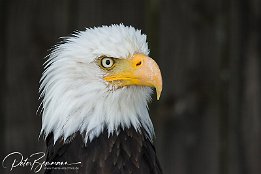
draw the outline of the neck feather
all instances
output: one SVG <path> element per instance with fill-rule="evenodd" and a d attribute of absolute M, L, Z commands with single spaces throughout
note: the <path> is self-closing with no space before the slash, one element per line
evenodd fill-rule
<path fill-rule="evenodd" d="M 52 90 L 45 93 L 45 96 L 43 102 L 43 109 L 42 128 L 41 132 L 45 137 L 52 132 L 54 136 L 54 144 L 59 138 L 63 138 L 66 141 L 68 137 L 79 131 L 84 135 L 85 142 L 92 141 L 93 137 L 98 137 L 103 131 L 104 129 L 108 130 L 108 137 L 114 133 L 118 134 L 121 129 L 128 128 L 133 126 L 137 132 L 142 128 L 146 131 L 149 139 L 152 140 L 154 133 L 153 126 L 148 111 L 147 103 L 150 98 L 151 90 L 150 88 L 133 86 L 134 87 L 127 87 L 115 90 L 109 90 L 105 91 L 100 88 L 90 88 L 86 87 L 75 90 L 65 92 L 61 91 L 52 96 Z M 95 86 L 95 84 L 88 84 L 91 86 Z M 77 94 L 73 91 L 79 92 Z"/>

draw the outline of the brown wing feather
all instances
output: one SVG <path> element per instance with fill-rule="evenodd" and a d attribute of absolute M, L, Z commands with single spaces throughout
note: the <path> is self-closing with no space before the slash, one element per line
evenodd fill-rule
<path fill-rule="evenodd" d="M 109 137 L 106 130 L 97 137 L 90 142 L 88 142 L 85 146 L 83 138 L 80 133 L 76 133 L 70 142 L 64 143 L 61 139 L 57 141 L 55 145 L 53 145 L 53 135 L 51 134 L 47 137 L 46 141 L 47 147 L 47 158 L 46 160 L 50 162 L 55 161 L 66 161 L 69 163 L 81 161 L 82 165 L 76 165 L 79 167 L 78 170 L 62 170 L 50 169 L 45 171 L 45 174 L 64 174 L 68 173 L 101 174 L 128 174 L 132 173 L 139 174 L 161 174 L 162 172 L 159 162 L 156 155 L 155 149 L 153 145 L 146 135 L 145 131 L 142 128 L 141 132 L 137 132 L 133 127 L 131 127 L 127 129 L 121 129 L 118 135 L 114 134 Z"/>

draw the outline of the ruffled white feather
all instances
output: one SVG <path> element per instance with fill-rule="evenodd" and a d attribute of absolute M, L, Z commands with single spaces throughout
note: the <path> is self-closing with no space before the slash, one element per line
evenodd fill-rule
<path fill-rule="evenodd" d="M 140 30 L 136 30 L 132 27 L 128 27 L 121 24 L 88 29 L 74 34 L 70 37 L 64 39 L 63 43 L 56 46 L 49 56 L 45 66 L 45 70 L 41 79 L 40 89 L 41 93 L 43 110 L 42 117 L 42 128 L 41 133 L 46 137 L 49 133 L 53 132 L 54 136 L 54 144 L 59 137 L 66 140 L 74 133 L 78 131 L 85 135 L 85 142 L 90 141 L 101 133 L 106 127 L 108 130 L 108 136 L 113 133 L 117 133 L 119 127 L 124 128 L 134 126 L 138 132 L 141 126 L 146 130 L 151 139 L 154 133 L 153 126 L 148 113 L 147 101 L 150 100 L 151 89 L 147 87 L 143 87 L 133 86 L 115 89 L 103 80 L 104 72 L 93 61 L 98 57 L 104 55 L 119 58 L 127 58 L 136 53 L 142 53 L 147 55 L 149 51 L 146 39 L 146 35 L 142 34 Z"/>

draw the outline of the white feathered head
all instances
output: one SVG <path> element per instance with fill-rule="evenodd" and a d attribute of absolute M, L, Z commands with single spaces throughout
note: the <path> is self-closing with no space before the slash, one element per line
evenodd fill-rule
<path fill-rule="evenodd" d="M 153 127 L 148 112 L 147 103 L 150 98 L 151 92 L 151 87 L 156 87 L 157 97 L 159 98 L 162 88 L 162 80 L 160 70 L 154 60 L 148 57 L 149 51 L 145 35 L 139 30 L 121 24 L 88 29 L 74 34 L 70 37 L 64 39 L 62 43 L 57 45 L 50 54 L 45 65 L 45 70 L 42 77 L 40 89 L 41 93 L 43 110 L 42 121 L 42 128 L 41 133 L 47 136 L 51 131 L 54 135 L 54 142 L 59 138 L 66 139 L 79 130 L 85 136 L 85 142 L 100 134 L 106 128 L 108 131 L 108 135 L 117 132 L 119 127 L 128 127 L 133 126 L 138 132 L 141 126 L 145 129 L 150 137 L 154 134 Z"/>

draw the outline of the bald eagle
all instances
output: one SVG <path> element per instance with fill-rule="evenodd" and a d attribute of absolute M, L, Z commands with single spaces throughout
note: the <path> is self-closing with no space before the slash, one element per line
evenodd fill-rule
<path fill-rule="evenodd" d="M 56 164 L 53 162 L 67 162 L 67 164 L 79 162 L 75 171 L 67 168 L 60 170 L 54 167 L 46 167 L 45 173 L 75 173 L 98 174 L 158 174 L 162 172 L 152 141 L 154 136 L 154 130 L 153 125 L 149 116 L 147 103 L 150 101 L 153 87 L 156 89 L 157 99 L 159 99 L 162 89 L 162 79 L 160 69 L 154 60 L 148 56 L 149 52 L 148 45 L 146 41 L 146 35 L 133 27 L 120 24 L 93 28 L 89 28 L 84 31 L 75 32 L 72 36 L 64 38 L 62 42 L 55 46 L 44 65 L 44 70 L 40 83 L 40 90 L 42 101 L 42 124 L 41 135 L 43 135 L 47 145 L 47 160 L 51 164 Z"/>

